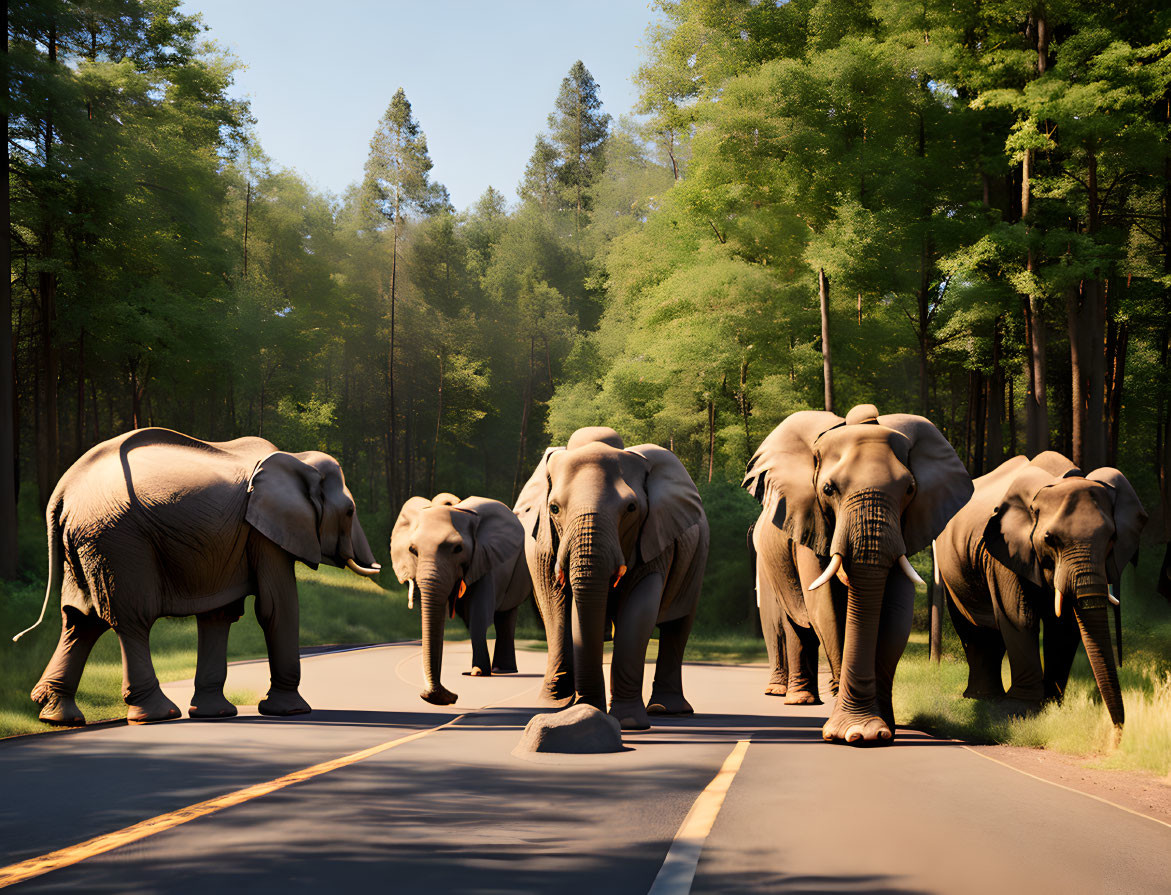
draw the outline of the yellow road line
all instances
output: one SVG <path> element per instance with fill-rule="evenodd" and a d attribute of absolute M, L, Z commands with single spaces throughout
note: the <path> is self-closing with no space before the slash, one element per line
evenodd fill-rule
<path fill-rule="evenodd" d="M 360 751 L 302 769 L 267 782 L 258 784 L 152 818 L 114 832 L 96 837 L 51 853 L 0 868 L 0 889 L 77 863 L 176 827 L 188 822 L 246 802 L 366 759 L 391 749 L 422 738 L 454 725 L 475 712 L 497 707 L 529 692 L 534 687 L 530 686 L 504 700 L 463 713 L 441 725 L 391 740 Z"/>
<path fill-rule="evenodd" d="M 1103 803 L 1123 811 L 1167 827 L 1171 828 L 1171 824 L 1135 810 L 1123 806 L 1104 798 L 1033 774 L 965 745 L 962 747 L 972 753 L 1023 775 L 1039 781 Z"/>
<path fill-rule="evenodd" d="M 152 818 L 114 832 L 98 836 L 78 844 L 15 864 L 0 869 L 0 889 L 8 886 L 66 867 L 197 819 L 246 802 L 295 784 L 361 761 L 388 750 L 422 738 L 454 724 L 467 715 L 462 714 L 441 725 L 402 737 L 347 755 L 302 769 L 267 782 L 258 784 Z"/>
<path fill-rule="evenodd" d="M 734 747 L 715 776 L 694 802 L 678 831 L 648 895 L 684 895 L 690 891 L 703 845 L 713 826 L 734 778 L 742 763 L 750 741 L 741 739 Z"/>

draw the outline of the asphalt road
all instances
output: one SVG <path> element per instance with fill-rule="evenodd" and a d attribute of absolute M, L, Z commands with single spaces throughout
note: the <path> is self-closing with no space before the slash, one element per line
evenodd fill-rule
<path fill-rule="evenodd" d="M 751 741 L 703 847 L 691 890 L 696 892 L 1067 893 L 1171 891 L 1171 827 L 1005 768 L 955 744 L 902 730 L 892 747 L 863 749 L 824 744 L 818 732 L 827 707 L 787 707 L 762 693 L 766 673 L 761 667 L 688 666 L 684 683 L 698 714 L 625 737 L 627 752 L 609 755 L 516 757 L 510 754 L 534 705 L 544 654 L 520 653 L 521 675 L 476 679 L 457 674 L 470 660 L 467 645 L 449 643 L 444 681 L 461 696 L 456 706 L 439 709 L 417 699 L 421 674 L 418 646 L 392 646 L 306 658 L 302 690 L 315 712 L 297 719 L 265 719 L 245 710 L 238 719 L 108 728 L 0 742 L 0 869 L 222 795 L 460 719 L 447 727 L 305 780 L 16 884 L 19 891 L 153 892 L 318 891 L 464 892 L 647 893 L 684 818 L 740 740 Z M 228 688 L 266 689 L 265 664 L 233 665 Z M 166 686 L 176 704 L 187 705 L 190 682 Z"/>

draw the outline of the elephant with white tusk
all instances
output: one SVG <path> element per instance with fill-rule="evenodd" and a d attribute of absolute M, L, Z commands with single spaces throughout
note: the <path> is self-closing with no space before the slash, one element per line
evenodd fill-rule
<path fill-rule="evenodd" d="M 551 446 L 519 496 L 515 509 L 524 524 L 527 556 L 538 604 L 546 629 L 549 650 L 542 700 L 562 707 L 575 700 L 606 709 L 603 673 L 603 643 L 612 621 L 614 633 L 610 680 L 610 712 L 625 729 L 648 729 L 650 714 L 683 715 L 694 711 L 682 693 L 682 658 L 698 603 L 709 545 L 709 531 L 699 492 L 675 454 L 653 443 L 627 449 L 618 433 L 606 426 L 577 429 L 564 448 Z M 648 642 L 656 624 L 661 633 L 650 703 L 643 700 L 643 673 Z"/>
<path fill-rule="evenodd" d="M 60 478 L 46 511 L 49 534 L 49 582 L 45 604 L 56 586 L 61 586 L 62 635 L 55 653 L 31 695 L 42 707 L 40 719 L 59 725 L 85 724 L 74 698 L 87 657 L 98 637 L 112 626 L 122 646 L 127 719 L 136 723 L 177 718 L 180 710 L 162 693 L 151 661 L 148 633 L 159 616 L 197 615 L 198 653 L 191 717 L 235 716 L 237 710 L 224 696 L 229 628 L 242 613 L 244 595 L 256 594 L 255 612 L 266 637 L 272 686 L 257 708 L 264 715 L 291 715 L 311 710 L 299 694 L 298 601 L 294 561 L 315 567 L 324 562 L 369 577 L 379 572 L 339 464 L 323 452 L 284 453 L 262 438 L 249 437 L 221 443 L 204 442 L 165 428 L 145 428 L 128 433 L 92 447 Z"/>
<path fill-rule="evenodd" d="M 832 689 L 838 700 L 822 732 L 826 740 L 885 742 L 892 739 L 895 728 L 891 698 L 894 673 L 911 631 L 915 583 L 922 583 L 907 557 L 927 546 L 971 494 L 971 480 L 950 444 L 926 418 L 903 414 L 879 416 L 874 405 L 859 405 L 843 419 L 830 412 L 804 411 L 790 415 L 764 440 L 749 463 L 743 486 L 762 503 L 762 512 L 753 530 L 762 627 L 784 635 L 786 664 L 770 651 L 772 674 L 766 692 L 784 696 L 787 704 L 820 703 L 816 669 L 819 640 L 829 659 Z M 777 678 L 787 663 L 787 682 L 781 687 Z"/>
<path fill-rule="evenodd" d="M 1103 467 L 1085 475 L 1064 456 L 1049 450 L 1032 459 L 1016 456 L 976 481 L 972 499 L 950 522 L 935 543 L 937 569 L 949 595 L 949 611 L 969 663 L 969 681 L 964 695 L 972 698 L 1009 699 L 1037 708 L 1045 700 L 1061 700 L 1078 646 L 1084 644 L 1093 675 L 1113 723 L 1121 730 L 1125 714 L 1109 632 L 1108 607 L 1114 608 L 1118 658 L 1121 664 L 1120 585 L 1122 568 L 1135 557 L 1146 514 L 1132 486 L 1118 469 Z M 1007 650 L 1012 681 L 1007 695 L 1003 688 L 1001 668 Z M 1043 664 L 1039 630 L 1044 622 Z"/>
<path fill-rule="evenodd" d="M 533 590 L 523 549 L 523 528 L 511 509 L 499 501 L 473 496 L 461 501 L 450 493 L 441 493 L 430 500 L 416 495 L 404 503 L 392 532 L 390 547 L 394 571 L 401 582 L 408 582 L 408 603 L 412 606 L 417 592 L 421 606 L 425 689 L 420 695 L 423 700 L 438 705 L 451 705 L 458 697 L 441 683 L 443 636 L 446 618 L 458 614 L 469 629 L 473 646 L 471 676 L 516 673 L 515 628 L 518 608 Z M 496 640 L 491 661 L 487 646 L 488 626 L 495 625 Z"/>

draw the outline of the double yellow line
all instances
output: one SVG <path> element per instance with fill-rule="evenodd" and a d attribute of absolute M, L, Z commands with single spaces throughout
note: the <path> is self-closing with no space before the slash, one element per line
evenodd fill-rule
<path fill-rule="evenodd" d="M 81 843 L 15 864 L 0 868 L 0 889 L 80 862 L 187 823 L 366 759 L 399 746 L 421 739 L 455 724 L 472 713 L 464 713 L 438 726 L 401 737 L 255 785 L 148 819 L 117 831 L 92 838 Z"/>

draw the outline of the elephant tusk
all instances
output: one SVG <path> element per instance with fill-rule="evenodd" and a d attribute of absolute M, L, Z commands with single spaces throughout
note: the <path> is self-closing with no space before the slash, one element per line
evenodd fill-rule
<path fill-rule="evenodd" d="M 612 588 L 616 588 L 624 575 L 626 574 L 627 568 L 625 565 L 621 565 L 618 570 L 612 585 Z"/>
<path fill-rule="evenodd" d="M 358 565 L 353 558 L 346 559 L 346 567 L 358 574 L 367 577 L 372 577 L 379 574 L 381 567 L 378 563 L 375 563 L 369 568 Z"/>
<path fill-rule="evenodd" d="M 831 558 L 829 563 L 824 572 L 813 582 L 809 585 L 808 590 L 812 591 L 822 586 L 838 573 L 842 565 L 842 557 L 840 553 L 835 553 Z"/>
<path fill-rule="evenodd" d="M 1120 602 L 1114 593 L 1113 585 L 1108 585 L 1108 599 L 1112 605 L 1116 606 L 1120 606 Z"/>
<path fill-rule="evenodd" d="M 556 579 L 559 585 L 564 586 L 565 584 L 565 576 L 564 572 L 559 563 L 555 566 L 555 573 Z"/>
<path fill-rule="evenodd" d="M 1061 589 L 1055 589 L 1055 614 L 1058 618 L 1061 616 L 1063 597 Z"/>
<path fill-rule="evenodd" d="M 926 584 L 914 569 L 906 555 L 902 554 L 899 558 L 898 563 L 900 568 L 906 576 L 916 584 L 921 585 Z"/>
<path fill-rule="evenodd" d="M 759 610 L 761 604 L 760 591 L 760 580 L 759 569 L 756 574 L 755 586 L 756 604 Z"/>
<path fill-rule="evenodd" d="M 938 587 L 942 583 L 937 554 L 936 540 L 932 539 L 933 578 L 935 586 Z"/>
<path fill-rule="evenodd" d="M 408 609 L 414 609 L 414 603 L 415 583 L 414 579 L 409 579 L 408 584 Z"/>

